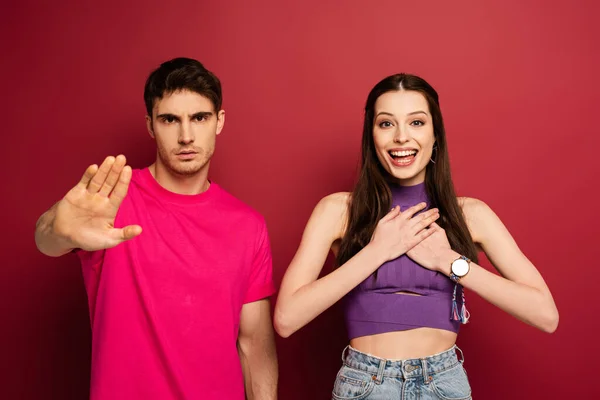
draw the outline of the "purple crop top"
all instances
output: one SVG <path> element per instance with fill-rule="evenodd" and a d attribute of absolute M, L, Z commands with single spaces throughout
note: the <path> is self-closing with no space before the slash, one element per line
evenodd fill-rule
<path fill-rule="evenodd" d="M 347 330 L 350 339 L 387 332 L 408 330 L 421 327 L 429 327 L 458 332 L 461 321 L 452 318 L 453 295 L 456 284 L 443 274 L 429 270 L 416 263 L 407 256 L 403 256 L 385 263 L 373 274 L 344 297 L 344 308 Z M 391 186 L 392 196 L 392 206 L 400 205 L 402 211 L 423 201 L 430 205 L 425 188 L 425 183 L 409 187 Z M 462 305 L 462 288 L 459 284 L 458 306 Z M 416 293 L 421 295 L 394 294 L 401 291 Z"/>

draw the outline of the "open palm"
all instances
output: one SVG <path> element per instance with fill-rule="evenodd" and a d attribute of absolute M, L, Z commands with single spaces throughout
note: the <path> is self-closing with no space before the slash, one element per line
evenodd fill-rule
<path fill-rule="evenodd" d="M 114 224 L 117 213 L 121 204 L 127 193 L 132 173 L 131 168 L 127 166 L 125 157 L 121 155 L 117 157 L 107 157 L 99 168 L 95 165 L 89 166 L 79 183 L 71 189 L 57 206 L 54 224 L 54 229 L 69 239 L 78 248 L 89 251 L 111 248 L 140 234 L 142 230 L 139 225 L 132 225 L 121 228 L 115 228 Z"/>

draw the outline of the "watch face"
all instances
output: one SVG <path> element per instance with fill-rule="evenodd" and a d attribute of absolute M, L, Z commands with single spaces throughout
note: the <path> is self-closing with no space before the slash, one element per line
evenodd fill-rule
<path fill-rule="evenodd" d="M 455 260 L 452 264 L 452 273 L 460 277 L 464 276 L 469 270 L 469 265 L 467 261 L 463 259 L 457 259 L 459 260 Z"/>

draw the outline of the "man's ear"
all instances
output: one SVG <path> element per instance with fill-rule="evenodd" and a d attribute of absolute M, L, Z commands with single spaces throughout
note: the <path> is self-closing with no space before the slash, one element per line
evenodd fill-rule
<path fill-rule="evenodd" d="M 153 130 L 153 126 L 152 119 L 150 116 L 146 115 L 146 123 L 148 132 L 150 136 L 154 139 L 155 139 L 155 135 Z"/>
<path fill-rule="evenodd" d="M 217 128 L 216 133 L 218 136 L 223 128 L 225 121 L 225 111 L 221 109 L 217 114 Z"/>

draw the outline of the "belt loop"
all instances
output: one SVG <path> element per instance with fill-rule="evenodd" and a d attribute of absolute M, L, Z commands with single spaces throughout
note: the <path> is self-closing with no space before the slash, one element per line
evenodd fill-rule
<path fill-rule="evenodd" d="M 341 355 L 341 359 L 344 364 L 345 362 L 345 354 L 349 347 L 349 345 L 347 345 L 343 350 Z"/>
<path fill-rule="evenodd" d="M 461 357 L 460 357 L 459 361 L 462 365 L 463 364 L 465 359 L 464 356 L 463 352 L 459 347 L 455 345 L 455 349 L 459 352 Z"/>
<path fill-rule="evenodd" d="M 422 358 L 424 359 L 421 359 L 422 368 L 422 372 L 425 385 L 429 384 L 430 380 L 428 373 L 427 359 L 426 358 Z"/>
<path fill-rule="evenodd" d="M 376 382 L 379 384 L 381 384 L 383 382 L 383 378 L 386 365 L 387 361 L 386 359 L 380 359 L 379 364 L 379 366 L 376 378 Z"/>

